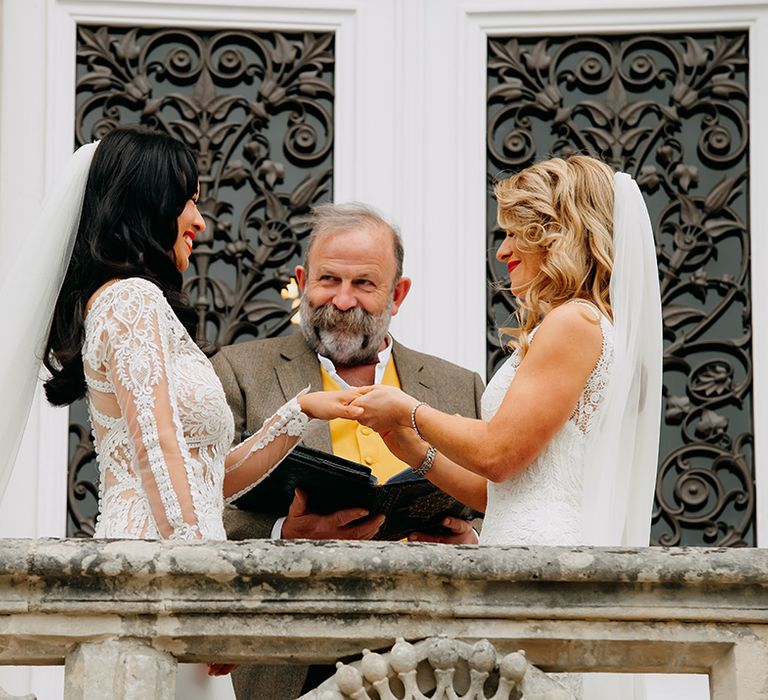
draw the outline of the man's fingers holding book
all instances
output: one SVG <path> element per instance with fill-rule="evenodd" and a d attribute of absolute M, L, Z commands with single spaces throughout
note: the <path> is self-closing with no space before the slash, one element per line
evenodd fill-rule
<path fill-rule="evenodd" d="M 380 529 L 386 519 L 383 515 L 377 515 L 362 520 L 357 519 L 350 524 L 345 526 L 341 530 L 342 534 L 338 536 L 339 539 L 362 540 L 367 540 L 373 538 Z"/>
<path fill-rule="evenodd" d="M 478 544 L 478 539 L 477 534 L 473 528 L 471 523 L 460 518 L 446 517 L 442 523 L 444 527 L 451 531 L 451 534 L 436 534 L 417 532 L 412 533 L 408 536 L 409 541 L 428 542 L 432 542 L 448 544 Z"/>
<path fill-rule="evenodd" d="M 307 507 L 308 499 L 306 493 L 297 487 L 294 492 L 294 498 L 289 508 L 288 517 L 297 517 L 305 514 L 309 512 Z"/>
<path fill-rule="evenodd" d="M 338 527 L 341 528 L 347 526 L 355 521 L 365 518 L 369 515 L 368 511 L 362 508 L 350 508 L 337 511 L 329 516 L 335 520 Z"/>
<path fill-rule="evenodd" d="M 371 539 L 380 528 L 384 520 L 384 516 L 368 517 L 368 511 L 361 508 L 353 508 L 345 509 L 326 515 L 315 514 L 308 511 L 306 493 L 297 488 L 287 516 L 282 528 L 282 536 L 286 539 Z"/>

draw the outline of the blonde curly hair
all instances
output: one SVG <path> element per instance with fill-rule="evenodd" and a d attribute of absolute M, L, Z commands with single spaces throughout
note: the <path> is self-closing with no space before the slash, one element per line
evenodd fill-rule
<path fill-rule="evenodd" d="M 524 356 L 528 348 L 528 335 L 550 310 L 572 299 L 578 298 L 591 302 L 610 318 L 609 286 L 614 256 L 613 236 L 614 172 L 607 164 L 588 156 L 574 155 L 566 159 L 556 158 L 541 162 L 495 184 L 494 191 L 498 205 L 497 221 L 501 228 L 514 232 L 517 246 L 521 251 L 545 254 L 539 272 L 518 298 L 518 328 L 501 328 L 500 334 L 512 336 L 507 345 Z"/>

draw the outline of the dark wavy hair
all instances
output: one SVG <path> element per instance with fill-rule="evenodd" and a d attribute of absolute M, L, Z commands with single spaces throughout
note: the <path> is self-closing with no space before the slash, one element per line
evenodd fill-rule
<path fill-rule="evenodd" d="M 43 360 L 52 376 L 44 385 L 48 401 L 55 405 L 66 405 L 85 395 L 86 390 L 82 352 L 86 306 L 93 293 L 110 280 L 137 277 L 147 279 L 159 287 L 184 326 L 194 338 L 195 315 L 182 291 L 182 276 L 174 262 L 172 250 L 178 234 L 177 220 L 189 199 L 195 195 L 198 185 L 198 173 L 194 155 L 184 144 L 168 135 L 137 126 L 122 126 L 116 128 L 102 139 L 95 151 L 88 175 L 81 216 L 72 255 L 55 308 Z"/>

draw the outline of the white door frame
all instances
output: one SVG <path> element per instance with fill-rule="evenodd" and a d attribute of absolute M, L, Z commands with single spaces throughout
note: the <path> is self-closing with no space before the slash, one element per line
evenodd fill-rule
<path fill-rule="evenodd" d="M 74 118 L 75 26 L 80 22 L 157 26 L 236 27 L 331 30 L 336 32 L 334 186 L 335 201 L 361 200 L 376 205 L 401 226 L 407 250 L 406 272 L 414 278 L 414 289 L 393 325 L 396 336 L 413 346 L 485 373 L 485 207 L 486 49 L 488 36 L 503 34 L 560 34 L 731 29 L 744 28 L 750 31 L 750 123 L 768 125 L 768 88 L 757 79 L 768 72 L 768 0 L 743 0 L 732 6 L 717 0 L 276 0 L 260 8 L 251 0 L 3 0 L 0 55 L 0 255 L 23 231 L 71 151 Z M 0 536 L 63 536 L 65 519 L 67 412 L 37 401 L 10 487 L 0 509 Z M 768 133 L 755 127 L 750 134 L 751 231 L 765 231 L 768 214 L 758 195 L 768 184 Z M 754 358 L 768 356 L 768 283 L 755 273 L 751 277 Z M 768 423 L 768 363 L 754 363 L 753 410 L 755 430 Z M 760 492 L 768 482 L 768 453 L 758 432 L 755 447 L 755 476 Z M 752 270 L 762 270 L 768 262 L 768 238 L 752 235 Z M 768 498 L 758 511 L 757 542 L 768 543 Z M 42 670 L 35 675 L 36 691 L 46 697 Z"/>
<path fill-rule="evenodd" d="M 748 28 L 750 35 L 750 122 L 768 124 L 768 91 L 757 79 L 768 70 L 768 2 L 753 0 L 728 8 L 714 1 L 668 0 L 517 0 L 508 3 L 470 0 L 283 0 L 266 7 L 252 7 L 250 1 L 152 0 L 5 0 L 2 32 L 2 108 L 0 123 L 0 251 L 18 235 L 72 149 L 75 25 L 80 22 L 167 26 L 236 27 L 333 30 L 336 34 L 334 189 L 336 201 L 357 199 L 375 204 L 401 225 L 407 248 L 406 269 L 416 284 L 394 325 L 395 333 L 410 345 L 483 372 L 485 361 L 485 121 L 486 48 L 488 36 L 503 34 L 540 34 Z M 66 439 L 66 418 L 41 403 L 35 405 L 44 439 L 28 458 L 46 465 L 48 490 L 53 496 L 64 477 L 49 478 L 62 464 L 59 447 Z M 763 358 L 768 347 L 768 283 L 759 275 L 752 275 L 753 356 Z M 750 134 L 751 192 L 762 192 L 767 181 L 768 135 L 760 128 Z M 765 425 L 768 414 L 768 364 L 754 363 L 754 426 Z M 36 534 L 62 532 L 63 505 L 41 505 Z M 751 237 L 753 270 L 768 262 L 768 244 L 761 235 Z M 768 215 L 755 195 L 751 199 L 751 229 L 763 231 Z M 768 483 L 768 463 L 757 435 L 755 466 L 758 483 Z M 758 542 L 768 542 L 768 516 L 758 520 Z M 21 62 L 25 72 L 13 70 Z"/>
<path fill-rule="evenodd" d="M 752 321 L 754 461 L 756 494 L 766 493 L 768 482 L 768 437 L 759 427 L 768 425 L 768 361 L 759 361 L 768 357 L 768 281 L 758 271 L 768 268 L 768 237 L 758 233 L 768 230 L 768 210 L 760 193 L 768 191 L 768 131 L 761 127 L 768 123 L 768 87 L 763 78 L 768 72 L 768 3 L 764 0 L 747 0 L 736 5 L 710 0 L 622 0 L 516 0 L 512 2 L 490 2 L 482 0 L 455 0 L 461 34 L 453 65 L 443 66 L 442 74 L 455 72 L 459 88 L 454 94 L 454 109 L 459 118 L 456 141 L 462 152 L 440 164 L 440 172 L 461 173 L 462 183 L 453 200 L 456 204 L 452 216 L 467 231 L 476 231 L 482 236 L 486 204 L 485 101 L 488 37 L 496 35 L 575 35 L 593 33 L 613 33 L 748 29 L 750 59 L 749 82 L 750 106 L 749 123 L 756 126 L 749 133 L 750 190 L 749 230 L 759 234 L 750 236 Z M 472 330 L 466 334 L 463 362 L 469 366 L 477 366 L 485 357 L 484 326 L 477 323 L 478 309 L 485 310 L 485 272 L 480 245 L 464 251 L 461 259 L 473 272 L 466 277 L 471 287 L 463 290 L 468 301 L 465 312 L 458 314 Z M 759 546 L 768 546 L 768 499 L 757 497 L 756 536 Z M 425 85 L 428 100 L 436 98 L 433 81 Z M 443 36 L 444 52 L 448 49 L 450 39 L 446 32 Z M 445 0 L 426 0 L 434 6 Z M 426 199 L 425 207 L 428 211 L 431 203 Z"/>

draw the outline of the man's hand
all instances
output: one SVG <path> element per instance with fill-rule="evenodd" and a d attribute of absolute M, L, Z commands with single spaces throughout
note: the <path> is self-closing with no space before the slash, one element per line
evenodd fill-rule
<path fill-rule="evenodd" d="M 417 532 L 411 533 L 408 538 L 409 541 L 428 542 L 432 542 L 448 544 L 478 544 L 478 537 L 470 522 L 456 518 L 450 517 L 446 517 L 442 524 L 451 531 L 452 534 L 446 535 L 439 535 Z"/>
<path fill-rule="evenodd" d="M 344 509 L 328 515 L 320 515 L 310 512 L 307 507 L 307 495 L 297 487 L 294 498 L 282 527 L 282 539 L 334 539 L 367 540 L 372 539 L 381 527 L 385 519 L 383 515 L 368 518 L 369 512 L 360 508 Z"/>

